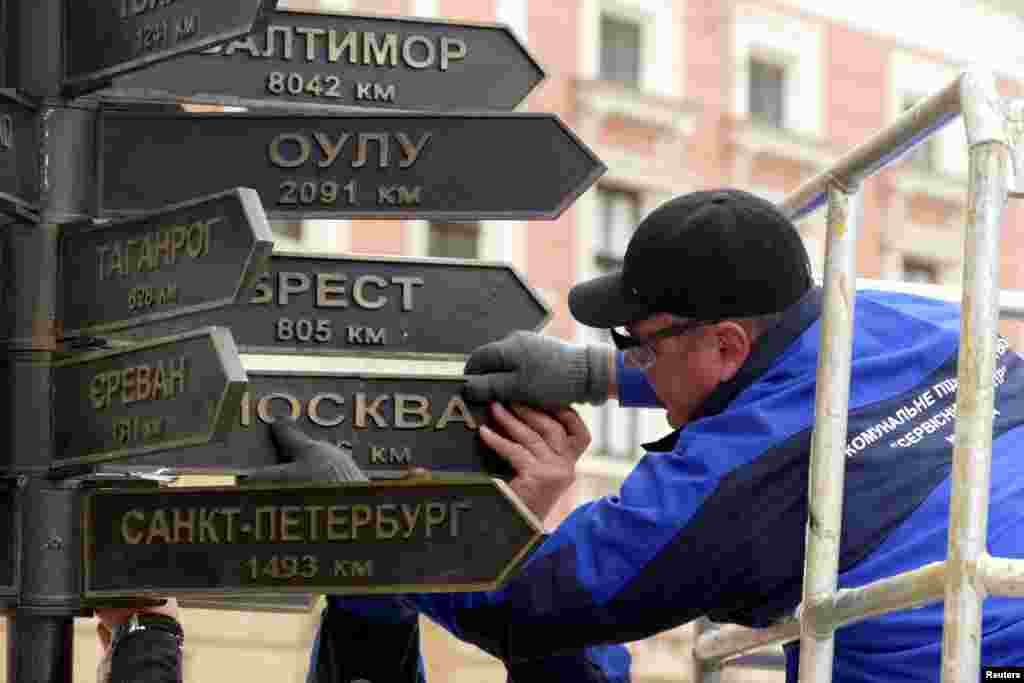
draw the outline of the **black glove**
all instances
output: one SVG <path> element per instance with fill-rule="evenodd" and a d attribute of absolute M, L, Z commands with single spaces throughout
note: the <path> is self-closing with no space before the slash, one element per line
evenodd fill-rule
<path fill-rule="evenodd" d="M 554 338 L 530 332 L 519 331 L 511 334 L 499 341 L 484 345 L 473 351 L 465 366 L 466 382 L 463 392 L 468 400 L 479 402 L 502 401 L 518 401 L 548 407 L 566 406 L 573 403 L 586 402 L 599 405 L 608 400 L 612 348 L 600 345 L 577 346 L 569 344 Z"/>
<path fill-rule="evenodd" d="M 239 478 L 245 483 L 284 483 L 288 482 L 325 483 L 337 483 L 355 481 L 367 481 L 368 479 L 351 457 L 351 451 L 333 445 L 327 442 L 312 439 L 290 423 L 279 421 L 270 425 L 273 439 L 277 448 L 279 460 L 283 463 L 254 470 Z"/>

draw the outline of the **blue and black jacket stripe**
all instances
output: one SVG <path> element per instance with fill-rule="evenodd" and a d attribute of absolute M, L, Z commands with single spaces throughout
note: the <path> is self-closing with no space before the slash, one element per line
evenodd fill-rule
<path fill-rule="evenodd" d="M 821 292 L 814 288 L 785 313 L 780 324 L 760 338 L 746 364 L 732 381 L 719 387 L 685 427 L 652 444 L 618 493 L 575 509 L 501 592 L 404 596 L 405 601 L 466 640 L 530 674 L 532 680 L 627 681 L 629 660 L 621 643 L 643 638 L 705 615 L 716 621 L 763 627 L 791 612 L 800 601 L 807 516 L 807 482 L 820 332 Z M 860 586 L 946 557 L 959 329 L 958 309 L 954 305 L 902 294 L 859 291 L 856 299 L 839 586 Z M 937 680 L 941 653 L 942 604 L 875 617 L 838 630 L 833 678 L 837 683 Z M 994 556 L 1024 558 L 1024 370 L 1019 357 L 1000 340 L 997 364 L 988 550 Z M 1024 600 L 991 598 L 985 603 L 982 648 L 983 664 L 1024 664 Z M 643 374 L 624 368 L 618 361 L 620 404 L 653 407 L 657 402 Z M 796 681 L 796 647 L 789 647 L 787 680 Z"/>

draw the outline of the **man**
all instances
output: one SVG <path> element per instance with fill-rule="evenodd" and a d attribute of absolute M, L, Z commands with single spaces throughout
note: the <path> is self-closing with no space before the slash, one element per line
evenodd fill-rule
<path fill-rule="evenodd" d="M 570 311 L 584 325 L 611 330 L 618 352 L 598 346 L 580 347 L 524 332 L 478 349 L 466 363 L 468 397 L 491 402 L 497 429 L 480 428 L 481 438 L 518 471 L 510 486 L 541 517 L 566 489 L 589 435 L 569 404 L 617 399 L 622 406 L 664 406 L 673 433 L 651 444 L 617 494 L 585 504 L 569 515 L 501 592 L 396 597 L 505 662 L 515 681 L 559 680 L 576 681 L 628 680 L 628 665 L 613 644 L 640 639 L 698 618 L 762 627 L 791 612 L 801 599 L 810 446 L 821 313 L 821 290 L 813 286 L 806 252 L 792 223 L 770 203 L 738 190 L 686 194 L 659 207 L 640 223 L 627 248 L 622 271 L 577 285 L 569 294 Z M 839 586 L 853 587 L 946 558 L 959 325 L 956 306 L 906 295 L 861 291 L 856 300 Z M 937 681 L 940 664 L 942 603 L 865 620 L 836 632 L 834 682 Z M 999 343 L 988 546 L 994 556 L 1024 557 L 1024 373 L 1018 356 Z M 985 605 L 981 662 L 987 665 L 1024 665 L 1024 601 L 992 598 Z M 373 607 L 335 599 L 331 608 L 373 617 Z M 787 648 L 787 680 L 796 681 L 797 644 Z"/>

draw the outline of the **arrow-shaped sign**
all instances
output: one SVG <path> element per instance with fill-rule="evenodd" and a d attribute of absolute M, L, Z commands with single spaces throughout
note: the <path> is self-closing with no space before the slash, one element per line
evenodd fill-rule
<path fill-rule="evenodd" d="M 207 325 L 229 326 L 241 351 L 251 353 L 334 354 L 454 358 L 516 330 L 539 330 L 551 315 L 545 303 L 510 265 L 467 260 L 273 253 L 266 273 L 259 278 L 248 302 L 120 333 L 126 336 L 152 335 L 154 329 L 166 334 Z"/>
<path fill-rule="evenodd" d="M 87 353 L 54 365 L 54 421 L 56 466 L 107 461 L 158 451 L 204 444 L 224 436 L 238 422 L 240 401 L 246 387 L 246 377 L 229 331 L 225 329 L 206 328 L 177 336 L 153 340 L 122 350 Z"/>
<path fill-rule="evenodd" d="M 467 24 L 412 19 L 294 11 L 273 11 L 266 30 L 206 52 L 184 56 L 115 80 L 110 92 L 117 96 L 186 97 L 194 101 L 226 105 L 334 105 L 383 107 L 410 110 L 512 110 L 544 78 L 544 71 L 505 25 Z"/>
<path fill-rule="evenodd" d="M 0 93 L 0 212 L 37 223 L 39 177 L 38 166 L 39 145 L 34 122 L 34 106 L 12 90 L 2 89 Z"/>
<path fill-rule="evenodd" d="M 500 587 L 542 537 L 542 525 L 502 482 L 482 477 L 342 484 L 335 486 L 191 488 L 155 490 L 101 490 L 88 493 L 84 505 L 84 594 L 92 602 L 113 597 L 282 592 L 357 594 L 388 592 L 444 592 L 490 590 Z"/>
<path fill-rule="evenodd" d="M 66 51 L 65 86 L 77 94 L 98 86 L 115 76 L 192 51 L 200 50 L 241 37 L 262 28 L 265 15 L 277 5 L 275 0 L 113 0 L 65 0 L 65 39 Z"/>
<path fill-rule="evenodd" d="M 256 277 L 265 274 L 273 245 L 270 227 L 254 190 L 242 188 L 173 206 L 151 214 L 104 225 L 70 225 L 63 228 L 61 244 L 61 320 L 64 337 L 98 333 L 234 304 L 240 295 L 249 293 Z"/>
<path fill-rule="evenodd" d="M 352 114 L 329 116 L 234 114 L 140 114 L 107 110 L 100 115 L 99 203 L 101 215 L 132 214 L 240 185 L 257 189 L 269 218 L 344 217 L 463 219 L 554 219 L 603 173 L 605 166 L 552 114 Z"/>
<path fill-rule="evenodd" d="M 259 371 L 249 370 L 247 391 L 242 398 L 230 433 L 224 442 L 206 447 L 153 454 L 132 461 L 132 466 L 155 466 L 194 470 L 238 472 L 279 462 L 269 425 L 278 420 L 294 420 L 297 426 L 312 438 L 351 447 L 354 460 L 369 477 L 388 478 L 403 474 L 411 467 L 421 467 L 434 471 L 493 474 L 507 478 L 512 472 L 506 461 L 485 446 L 476 433 L 480 424 L 490 424 L 486 406 L 467 403 L 461 396 L 463 378 L 455 376 L 402 375 Z"/>

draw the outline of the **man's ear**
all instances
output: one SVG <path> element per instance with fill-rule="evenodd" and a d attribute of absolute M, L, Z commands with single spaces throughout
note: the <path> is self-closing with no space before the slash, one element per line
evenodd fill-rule
<path fill-rule="evenodd" d="M 725 321 L 715 326 L 715 333 L 720 363 L 720 382 L 726 382 L 732 379 L 743 365 L 750 353 L 753 344 L 753 340 L 748 330 L 738 323 L 730 321 Z"/>

